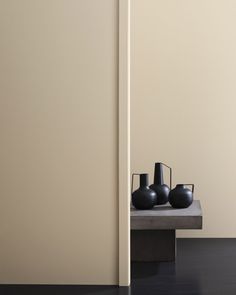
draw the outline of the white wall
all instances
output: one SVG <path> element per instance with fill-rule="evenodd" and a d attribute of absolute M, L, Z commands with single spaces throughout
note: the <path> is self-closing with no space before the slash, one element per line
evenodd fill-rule
<path fill-rule="evenodd" d="M 118 0 L 102 0 L 98 1 L 86 0 L 10 0 L 0 0 L 0 31 L 1 39 L 0 64 L 0 197 L 0 283 L 94 284 L 118 284 L 118 241 L 117 152 L 118 60 Z"/>
<path fill-rule="evenodd" d="M 163 161 L 173 167 L 174 183 L 195 183 L 196 187 L 195 198 L 200 199 L 203 208 L 204 222 L 202 231 L 189 231 L 181 232 L 178 236 L 191 237 L 236 237 L 236 220 L 235 216 L 236 200 L 236 188 L 235 184 L 236 168 L 236 138 L 235 134 L 236 118 L 236 17 L 236 2 L 232 0 L 200 0 L 196 1 L 182 0 L 131 0 L 131 147 L 131 163 L 132 171 L 146 171 L 153 175 L 154 161 Z"/>

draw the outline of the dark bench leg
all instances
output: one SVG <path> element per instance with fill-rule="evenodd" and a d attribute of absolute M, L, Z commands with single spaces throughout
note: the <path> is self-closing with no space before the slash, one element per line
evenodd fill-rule
<path fill-rule="evenodd" d="M 176 250 L 176 235 L 175 230 L 131 230 L 131 261 L 135 262 L 136 261 L 150 262 L 153 261 L 171 261 L 175 260 Z"/>

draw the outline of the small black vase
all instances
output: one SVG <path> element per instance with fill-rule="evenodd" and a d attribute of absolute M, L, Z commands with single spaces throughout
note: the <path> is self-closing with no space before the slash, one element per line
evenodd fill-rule
<path fill-rule="evenodd" d="M 163 163 L 155 163 L 154 179 L 154 183 L 149 187 L 156 192 L 157 196 L 157 201 L 156 205 L 159 205 L 166 204 L 168 201 L 169 194 L 171 186 L 172 178 L 172 170 L 170 167 Z M 165 166 L 170 169 L 170 189 L 165 183 L 164 185 L 163 172 L 163 166 Z"/>
<path fill-rule="evenodd" d="M 192 204 L 193 200 L 194 184 L 178 184 L 174 189 L 170 191 L 169 196 L 169 202 L 173 208 L 186 208 L 190 206 Z M 185 186 L 190 185 L 192 186 L 192 191 Z"/>
<path fill-rule="evenodd" d="M 137 209 L 144 210 L 151 209 L 156 205 L 157 197 L 156 193 L 148 187 L 148 174 L 133 174 L 132 177 L 132 191 L 133 189 L 133 179 L 134 175 L 140 175 L 140 185 L 139 189 L 138 189 L 132 193 L 132 200 L 133 206 Z"/>

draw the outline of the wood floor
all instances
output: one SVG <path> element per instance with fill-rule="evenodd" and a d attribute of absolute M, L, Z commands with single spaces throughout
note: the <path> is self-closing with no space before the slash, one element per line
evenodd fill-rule
<path fill-rule="evenodd" d="M 176 262 L 166 263 L 168 262 L 158 263 L 136 263 L 132 264 L 132 283 L 130 288 L 121 288 L 110 286 L 12 286 L 0 285 L 0 295 L 9 295 L 22 294 L 26 295 L 30 294 L 35 295 L 87 295 L 91 294 L 104 295 L 181 295 L 236 295 L 236 239 L 178 239 L 177 245 L 178 249 Z"/>
<path fill-rule="evenodd" d="M 178 251 L 177 255 L 177 259 L 175 263 L 168 263 L 132 264 L 132 295 L 147 294 L 191 295 L 236 295 L 236 239 L 179 239 L 177 246 Z"/>

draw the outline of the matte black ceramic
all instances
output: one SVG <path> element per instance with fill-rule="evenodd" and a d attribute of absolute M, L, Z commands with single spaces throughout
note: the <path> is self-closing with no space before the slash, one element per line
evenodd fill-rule
<path fill-rule="evenodd" d="M 172 170 L 170 167 L 163 163 L 155 163 L 154 179 L 154 183 L 149 187 L 156 192 L 157 196 L 157 201 L 156 205 L 160 205 L 165 204 L 168 202 L 168 198 L 171 186 L 172 178 Z M 169 168 L 170 170 L 170 187 L 165 184 L 164 185 L 163 172 L 163 166 L 165 166 Z"/>
<path fill-rule="evenodd" d="M 192 204 L 193 200 L 194 184 L 178 184 L 174 189 L 170 191 L 169 196 L 169 202 L 173 208 L 186 208 L 190 206 Z M 192 191 L 185 186 L 189 185 L 192 186 Z"/>
<path fill-rule="evenodd" d="M 140 177 L 140 185 L 139 189 L 138 189 L 132 193 L 132 200 L 133 206 L 137 209 L 145 210 L 147 209 L 151 209 L 156 205 L 157 197 L 156 193 L 148 187 L 148 174 L 133 174 L 132 177 L 132 191 L 133 189 L 133 179 L 134 175 L 139 175 Z"/>

